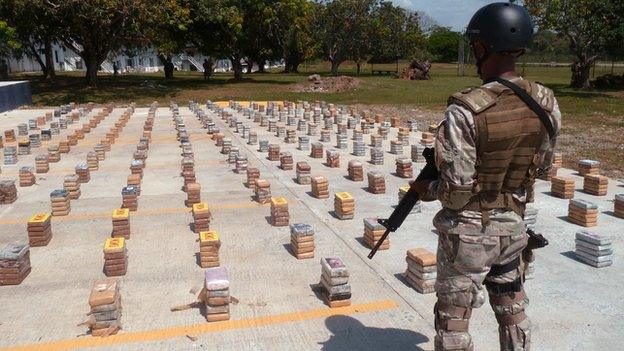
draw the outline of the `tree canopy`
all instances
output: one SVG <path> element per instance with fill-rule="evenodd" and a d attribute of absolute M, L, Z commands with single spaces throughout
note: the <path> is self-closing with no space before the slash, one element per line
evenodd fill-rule
<path fill-rule="evenodd" d="M 600 54 L 610 49 L 615 51 L 616 45 L 622 46 L 614 43 L 623 37 L 623 25 L 624 3 L 620 0 L 524 0 L 525 5 L 535 20 L 540 29 L 550 29 L 568 40 L 570 51 L 573 55 L 571 84 L 573 88 L 585 89 L 590 87 L 589 79 L 591 67 L 600 56 Z"/>
<path fill-rule="evenodd" d="M 434 61 L 441 62 L 453 62 L 457 61 L 458 57 L 459 44 L 463 39 L 461 34 L 452 30 L 447 27 L 436 27 L 431 32 L 427 41 L 427 49 L 433 57 Z"/>

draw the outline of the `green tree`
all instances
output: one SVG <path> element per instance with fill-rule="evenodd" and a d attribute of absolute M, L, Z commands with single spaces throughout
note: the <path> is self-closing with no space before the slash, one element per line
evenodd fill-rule
<path fill-rule="evenodd" d="M 389 61 L 399 58 L 407 58 L 412 56 L 416 52 L 424 49 L 425 39 L 420 27 L 417 13 L 410 13 L 401 7 L 395 6 L 389 2 L 382 2 L 378 8 L 374 11 L 372 19 L 373 23 L 371 36 L 373 44 L 371 50 L 372 57 L 377 61 Z"/>
<path fill-rule="evenodd" d="M 173 59 L 176 54 L 179 54 L 185 50 L 189 42 L 189 30 L 192 23 L 190 15 L 190 8 L 188 2 L 184 0 L 153 0 L 148 4 L 149 8 L 141 12 L 140 22 L 142 31 L 149 44 L 153 47 L 164 66 L 165 79 L 172 79 L 174 71 Z"/>
<path fill-rule="evenodd" d="M 0 16 L 6 19 L 9 25 L 15 28 L 17 36 L 21 45 L 21 53 L 37 61 L 42 70 L 43 78 L 49 77 L 52 82 L 55 78 L 55 71 L 52 46 L 58 39 L 65 29 L 56 7 L 50 6 L 46 0 L 4 0 L 0 5 Z M 43 52 L 44 58 L 40 57 Z"/>
<path fill-rule="evenodd" d="M 20 48 L 20 44 L 17 40 L 16 32 L 14 28 L 8 26 L 6 22 L 0 20 L 0 78 L 4 79 L 8 79 L 8 65 L 6 59 L 16 50 Z"/>
<path fill-rule="evenodd" d="M 354 61 L 359 65 L 366 60 L 370 53 L 372 44 L 370 35 L 372 26 L 371 17 L 374 10 L 379 3 L 377 0 L 334 0 L 324 5 L 317 18 L 315 29 L 322 43 L 325 54 L 331 63 L 331 71 L 332 75 L 337 75 L 339 66 L 345 61 L 350 59 Z"/>
<path fill-rule="evenodd" d="M 244 26 L 244 10 L 248 3 L 248 0 L 198 0 L 191 3 L 191 16 L 193 20 L 191 32 L 193 41 L 204 54 L 220 57 L 226 57 L 230 59 L 234 73 L 234 78 L 238 80 L 242 79 L 243 73 L 243 67 L 241 61 L 244 57 L 245 43 L 246 38 Z"/>
<path fill-rule="evenodd" d="M 270 22 L 270 38 L 279 48 L 277 51 L 284 60 L 286 73 L 293 72 L 298 72 L 298 68 L 301 63 L 315 54 L 318 48 L 311 31 L 315 10 L 319 7 L 314 4 L 306 0 L 278 0 L 275 5 L 275 16 L 274 20 Z"/>
<path fill-rule="evenodd" d="M 617 28 L 621 26 L 622 20 L 622 0 L 524 0 L 525 5 L 534 18 L 541 29 L 552 29 L 560 35 L 568 39 L 570 50 L 574 57 L 571 67 L 572 71 L 571 86 L 577 89 L 586 89 L 590 87 L 590 70 L 602 51 L 606 49 L 611 39 L 616 36 Z"/>
<path fill-rule="evenodd" d="M 455 62 L 458 58 L 458 54 L 459 44 L 462 40 L 462 36 L 460 33 L 453 31 L 449 28 L 445 27 L 437 27 L 432 31 L 427 40 L 427 49 L 434 57 L 435 61 L 442 62 Z"/>
<path fill-rule="evenodd" d="M 126 39 L 138 37 L 140 13 L 146 9 L 151 0 L 46 0 L 51 6 L 58 10 L 67 29 L 62 38 L 63 43 L 74 50 L 84 61 L 86 68 L 86 82 L 90 85 L 95 85 L 97 80 L 97 73 L 101 65 L 106 59 L 111 51 L 118 49 Z"/>

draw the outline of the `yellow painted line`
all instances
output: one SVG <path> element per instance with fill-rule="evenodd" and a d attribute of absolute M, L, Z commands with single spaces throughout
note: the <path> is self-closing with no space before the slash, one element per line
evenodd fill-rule
<path fill-rule="evenodd" d="M 96 171 L 91 171 L 91 174 L 98 172 L 111 172 L 126 171 L 130 172 L 130 164 L 126 165 L 103 165 Z M 148 161 L 145 172 L 148 172 L 153 169 L 163 169 L 176 168 L 180 166 L 180 162 L 158 163 L 153 163 Z M 52 169 L 45 173 L 36 173 L 36 177 L 46 177 L 46 175 L 75 173 L 75 168 L 71 168 L 57 169 L 52 170 Z M 202 161 L 195 161 L 195 166 L 229 164 L 227 160 L 204 160 Z M 8 171 L 2 174 L 6 176 L 15 176 L 19 175 L 19 171 Z M 105 160 L 101 162 L 107 162 Z"/>
<path fill-rule="evenodd" d="M 247 329 L 324 318 L 337 315 L 350 315 L 358 313 L 364 313 L 375 312 L 392 309 L 398 307 L 397 303 L 392 300 L 380 300 L 367 303 L 359 304 L 338 308 L 326 308 L 259 317 L 236 320 L 180 326 L 137 332 L 122 333 L 102 338 L 98 337 L 86 337 L 74 339 L 69 339 L 0 349 L 2 351 L 70 350 L 80 348 L 116 345 L 133 343 L 159 341 L 189 335 L 196 335 L 230 330 Z"/>
<path fill-rule="evenodd" d="M 106 218 L 110 218 L 112 209 L 104 212 L 98 212 L 79 214 L 56 217 L 52 217 L 52 222 L 81 221 Z M 133 212 L 131 212 L 130 217 L 143 217 L 190 212 L 190 208 L 182 207 L 184 208 L 160 208 L 148 210 L 140 210 Z M 220 204 L 209 205 L 211 210 L 226 210 L 252 208 L 266 206 L 267 204 L 262 205 L 255 202 L 246 202 L 242 203 Z M 4 225 L 25 224 L 32 214 L 30 214 L 26 217 L 20 218 L 6 218 L 0 219 L 0 225 Z"/>

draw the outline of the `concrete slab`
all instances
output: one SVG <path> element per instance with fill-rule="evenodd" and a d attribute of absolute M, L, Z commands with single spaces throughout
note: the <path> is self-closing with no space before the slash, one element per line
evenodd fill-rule
<path fill-rule="evenodd" d="M 110 212 L 121 205 L 121 188 L 125 185 L 133 152 L 148 113 L 146 107 L 137 109 L 97 172 L 91 172 L 91 182 L 81 185 L 82 197 L 72 202 L 72 211 L 68 217 L 53 218 L 53 238 L 49 246 L 31 249 L 32 273 L 20 286 L 0 286 L 0 347 L 24 346 L 23 350 L 39 349 L 170 350 L 214 349 L 221 350 L 380 350 L 433 350 L 433 295 L 421 295 L 406 285 L 401 275 L 406 269 L 405 251 L 419 246 L 435 251 L 437 239 L 430 221 L 440 206 L 435 203 L 424 203 L 422 213 L 410 215 L 401 229 L 390 237 L 390 250 L 380 251 L 373 261 L 366 259 L 369 249 L 362 244 L 363 217 L 388 217 L 398 199 L 398 188 L 408 181 L 394 176 L 394 155 L 389 154 L 389 140 L 397 136 L 395 127 L 384 145 L 386 164 L 378 167 L 367 162 L 370 156 L 351 156 L 352 141 L 348 150 L 341 150 L 341 168 L 327 168 L 324 159 L 312 159 L 293 144 L 286 144 L 251 121 L 245 121 L 254 131 L 292 153 L 295 162 L 305 160 L 312 166 L 312 175 L 323 175 L 329 179 L 330 199 L 320 200 L 309 196 L 310 186 L 294 183 L 295 171 L 284 171 L 235 134 L 215 115 L 214 120 L 249 159 L 249 164 L 260 169 L 261 177 L 270 181 L 273 195 L 287 198 L 292 222 L 311 223 L 316 233 L 316 258 L 298 262 L 289 251 L 290 229 L 272 227 L 267 220 L 270 208 L 253 202 L 252 191 L 244 186 L 245 174 L 236 174 L 187 107 L 179 108 L 191 135 L 197 180 L 202 185 L 202 199 L 209 203 L 214 218 L 210 226 L 221 234 L 221 264 L 230 270 L 231 294 L 241 301 L 232 307 L 230 322 L 208 323 L 197 309 L 173 313 L 169 307 L 194 301 L 189 289 L 201 286 L 203 270 L 195 262 L 199 244 L 189 226 L 193 218 L 183 203 L 187 196 L 181 189 L 180 163 L 182 159 L 168 107 L 157 110 L 137 213 L 131 213 L 131 239 L 127 242 L 129 263 L 127 275 L 120 278 L 123 307 L 122 332 L 109 338 L 84 337 L 87 327 L 75 326 L 86 318 L 88 295 L 93 280 L 103 277 L 102 247 L 111 230 Z M 597 232 L 615 234 L 613 267 L 597 270 L 570 258 L 577 226 L 558 217 L 566 216 L 568 201 L 549 196 L 549 183 L 538 180 L 535 206 L 539 208 L 537 230 L 544 233 L 552 244 L 538 252 L 537 271 L 526 287 L 532 302 L 528 312 L 534 324 L 533 347 L 540 350 L 584 349 L 615 349 L 624 333 L 619 322 L 623 314 L 622 241 L 620 237 L 624 221 L 611 215 L 614 194 L 624 192 L 622 185 L 611 180 L 608 197 L 596 197 L 577 191 L 576 196 L 596 202 L 601 210 Z M 62 186 L 62 176 L 73 172 L 73 168 L 114 123 L 124 109 L 117 109 L 89 134 L 31 187 L 18 189 L 18 200 L 13 204 L 0 206 L 0 247 L 13 240 L 26 240 L 26 219 L 35 212 L 49 211 L 49 191 Z M 330 310 L 312 289 L 320 278 L 320 256 L 339 255 L 351 270 L 352 308 Z M 478 350 L 498 350 L 497 327 L 488 305 L 474 312 L 470 330 Z M 365 190 L 366 182 L 353 182 L 345 178 L 348 160 L 363 160 L 365 172 L 376 169 L 386 174 L 387 194 L 374 195 Z M 349 191 L 357 202 L 355 219 L 342 221 L 332 217 L 334 192 Z M 0 121 L 0 131 L 44 113 L 40 110 L 21 110 Z M 2 166 L 2 179 L 16 177 L 19 166 L 34 165 L 34 156 L 20 156 L 18 165 Z M 562 171 L 577 178 L 577 190 L 583 185 L 572 170 Z M 336 135 L 325 147 L 334 147 Z"/>

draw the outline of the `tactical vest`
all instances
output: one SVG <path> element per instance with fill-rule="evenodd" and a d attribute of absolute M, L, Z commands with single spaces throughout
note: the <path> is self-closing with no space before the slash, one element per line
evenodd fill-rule
<path fill-rule="evenodd" d="M 449 100 L 449 104 L 459 104 L 473 112 L 475 125 L 477 157 L 476 170 L 476 184 L 473 190 L 473 196 L 466 209 L 477 210 L 484 212 L 498 208 L 508 208 L 520 213 L 524 212 L 524 204 L 516 204 L 511 195 L 534 181 L 540 160 L 539 151 L 547 135 L 546 129 L 536 114 L 510 89 L 500 84 L 490 84 L 455 94 Z M 541 85 L 524 80 L 513 81 L 524 89 L 549 113 L 553 111 L 554 103 L 554 96 L 551 90 Z"/>

